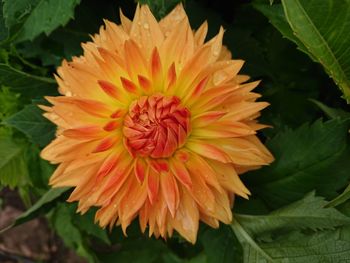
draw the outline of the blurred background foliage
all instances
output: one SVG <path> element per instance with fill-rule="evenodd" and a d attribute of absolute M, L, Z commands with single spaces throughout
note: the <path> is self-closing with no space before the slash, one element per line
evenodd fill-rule
<path fill-rule="evenodd" d="M 187 0 L 183 2 L 194 29 L 207 19 L 209 23 L 209 38 L 215 35 L 221 24 L 226 29 L 224 42 L 235 57 L 246 61 L 243 71 L 255 80 L 263 80 L 257 91 L 271 104 L 262 114 L 261 121 L 274 126 L 259 135 L 276 157 L 276 161 L 270 166 L 241 176 L 253 195 L 249 201 L 236 198 L 234 210 L 235 217 L 231 226 L 222 225 L 216 230 L 201 224 L 197 244 L 192 246 L 177 235 L 165 241 L 147 237 L 141 233 L 136 221 L 128 228 L 128 237 L 124 237 L 120 229 L 104 230 L 94 224 L 94 210 L 82 216 L 75 213 L 76 205 L 66 202 L 70 189 L 49 189 L 47 183 L 54 167 L 39 157 L 40 149 L 51 141 L 55 133 L 55 126 L 44 118 L 36 103 L 45 103 L 42 96 L 58 94 L 53 74 L 62 60 L 82 53 L 80 43 L 88 41 L 90 35 L 97 32 L 104 18 L 119 23 L 119 7 L 131 19 L 137 3 L 129 0 L 41 0 L 2 0 L 0 6 L 0 188 L 16 189 L 27 210 L 10 225 L 0 231 L 0 235 L 6 235 L 11 228 L 41 216 L 47 219 L 49 225 L 68 247 L 89 262 L 138 262 L 142 263 L 161 262 L 168 263 L 282 262 L 346 262 L 350 257 L 350 186 L 350 145 L 349 138 L 350 116 L 348 102 L 350 96 L 350 0 L 233 0 Z M 148 4 L 159 19 L 169 12 L 180 0 L 139 0 L 143 4 Z"/>

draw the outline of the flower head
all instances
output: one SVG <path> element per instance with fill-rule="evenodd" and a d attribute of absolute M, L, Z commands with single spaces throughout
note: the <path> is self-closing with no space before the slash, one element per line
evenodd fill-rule
<path fill-rule="evenodd" d="M 121 13 L 121 26 L 106 20 L 98 34 L 92 37 L 93 41 L 82 45 L 84 52 L 83 56 L 73 58 L 71 62 L 63 61 L 56 78 L 61 96 L 46 98 L 53 106 L 42 106 L 46 117 L 58 126 L 57 138 L 42 151 L 42 157 L 59 165 L 49 182 L 53 187 L 70 186 L 75 187 L 68 201 L 79 201 L 78 211 L 83 213 L 93 206 L 99 207 L 95 218 L 102 227 L 120 225 L 124 232 L 133 219 L 138 218 L 142 231 L 149 227 L 149 235 L 166 237 L 172 235 L 174 229 L 191 242 L 195 243 L 199 220 L 217 228 L 220 221 L 227 224 L 232 220 L 231 208 L 235 194 L 247 198 L 250 192 L 240 180 L 239 174 L 273 162 L 273 157 L 256 136 L 256 130 L 266 127 L 256 122 L 260 110 L 267 106 L 267 102 L 255 102 L 260 95 L 252 92 L 259 82 L 245 83 L 250 77 L 237 74 L 244 63 L 240 60 L 232 60 L 230 52 L 222 45 L 223 29 L 213 38 L 205 43 L 207 28 L 206 22 L 196 31 L 192 31 L 182 4 L 178 6 L 158 23 L 147 6 L 138 6 L 132 22 Z"/>

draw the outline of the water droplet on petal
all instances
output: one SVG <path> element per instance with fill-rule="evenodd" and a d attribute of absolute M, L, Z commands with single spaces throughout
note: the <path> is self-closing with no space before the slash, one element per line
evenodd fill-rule
<path fill-rule="evenodd" d="M 149 24 L 148 23 L 144 23 L 143 28 L 144 26 L 144 29 L 148 30 L 149 28 Z"/>

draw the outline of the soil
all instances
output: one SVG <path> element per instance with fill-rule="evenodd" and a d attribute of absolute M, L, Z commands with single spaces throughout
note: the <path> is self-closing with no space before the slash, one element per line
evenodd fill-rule
<path fill-rule="evenodd" d="M 11 229 L 0 235 L 0 263 L 35 263 L 39 262 L 58 263 L 85 263 L 86 261 L 78 256 L 71 250 L 65 247 L 61 239 L 50 229 L 47 221 L 44 217 L 40 217 Z M 5 188 L 0 191 L 0 199 L 3 203 L 0 207 L 0 230 L 8 226 L 20 215 L 26 210 L 21 200 L 16 192 Z"/>

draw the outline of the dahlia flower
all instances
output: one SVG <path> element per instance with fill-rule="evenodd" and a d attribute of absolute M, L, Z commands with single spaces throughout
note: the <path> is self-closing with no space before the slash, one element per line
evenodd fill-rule
<path fill-rule="evenodd" d="M 41 106 L 47 118 L 57 125 L 57 136 L 41 153 L 42 157 L 54 164 L 59 164 L 49 182 L 53 187 L 74 186 L 68 201 L 79 201 L 78 212 L 84 213 L 91 207 L 98 207 L 95 218 L 101 227 L 120 225 L 125 233 L 128 226 L 137 216 L 143 233 L 148 227 L 149 235 L 166 238 L 175 230 L 190 242 L 195 243 L 200 220 L 215 228 L 219 226 L 219 221 L 229 225 L 232 219 L 231 209 L 235 195 L 247 198 L 250 193 L 240 180 L 239 174 L 272 163 L 273 157 L 256 136 L 256 131 L 267 126 L 258 123 L 256 119 L 268 103 L 255 101 L 261 95 L 251 92 L 260 82 L 245 83 L 250 77 L 238 73 L 243 64 L 243 60 L 232 60 L 230 51 L 222 45 L 224 31 L 222 27 L 215 37 L 206 42 L 207 26 L 206 21 L 196 30 L 192 30 L 183 7 L 179 5 L 158 23 L 147 6 L 138 6 L 132 22 L 120 12 L 121 26 L 106 20 L 98 34 L 92 36 L 92 41 L 81 45 L 85 53 L 69 62 L 64 60 L 58 69 L 56 78 L 61 96 L 46 98 L 53 106 Z"/>

